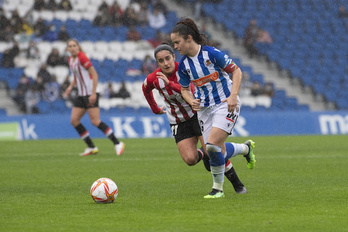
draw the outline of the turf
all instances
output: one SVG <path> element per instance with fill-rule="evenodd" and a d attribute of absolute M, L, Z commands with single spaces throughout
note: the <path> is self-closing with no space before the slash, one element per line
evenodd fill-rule
<path fill-rule="evenodd" d="M 0 231 L 164 231 L 326 231 L 347 231 L 348 199 L 348 155 L 348 136 L 299 136 L 285 137 L 276 137 L 252 137 L 256 144 L 255 150 L 257 161 L 255 169 L 247 170 L 244 157 L 239 156 L 232 159 L 235 169 L 248 190 L 248 194 L 236 195 L 230 183 L 226 180 L 224 189 L 226 197 L 222 199 L 202 199 L 210 191 L 212 184 L 211 174 L 205 171 L 202 163 L 192 167 L 187 166 L 181 159 L 173 139 L 125 139 L 126 147 L 123 156 L 116 156 L 110 141 L 105 139 L 95 140 L 100 152 L 96 156 L 82 157 L 77 156 L 85 147 L 81 140 L 48 140 L 13 142 L 0 142 Z M 89 194 L 92 183 L 101 176 L 113 179 L 119 187 L 119 195 L 113 204 L 95 204 Z M 237 137 L 228 141 L 244 142 L 247 138 Z"/>

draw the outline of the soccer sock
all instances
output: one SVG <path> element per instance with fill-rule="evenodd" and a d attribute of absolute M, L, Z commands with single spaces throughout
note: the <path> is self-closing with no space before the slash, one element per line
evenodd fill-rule
<path fill-rule="evenodd" d="M 204 155 L 203 149 L 201 148 L 199 149 L 197 149 L 197 155 L 198 159 L 197 163 L 201 161 L 203 159 Z"/>
<path fill-rule="evenodd" d="M 225 160 L 227 160 L 231 158 L 231 157 L 235 157 L 235 156 L 240 154 L 244 155 L 248 154 L 249 150 L 249 148 L 246 144 L 230 143 L 225 143 L 226 151 L 225 156 Z"/>
<path fill-rule="evenodd" d="M 103 122 L 101 122 L 98 126 L 99 129 L 112 141 L 115 145 L 120 143 L 119 142 L 118 140 L 113 133 L 113 130 Z"/>
<path fill-rule="evenodd" d="M 231 162 L 229 161 L 231 160 L 226 160 L 228 161 L 224 161 L 226 162 L 225 167 L 225 174 L 227 172 L 233 167 Z"/>
<path fill-rule="evenodd" d="M 88 147 L 93 148 L 95 147 L 90 137 L 89 138 L 89 133 L 84 126 L 81 123 L 75 127 L 76 131 L 79 133 L 80 137 L 81 138 L 82 138 L 87 145 Z"/>
<path fill-rule="evenodd" d="M 209 154 L 211 167 L 211 171 L 213 179 L 213 188 L 218 190 L 223 191 L 224 174 L 225 166 L 225 162 L 224 157 L 221 151 L 221 147 L 207 143 L 207 150 Z"/>
<path fill-rule="evenodd" d="M 198 151 L 198 152 L 202 154 L 202 158 L 203 160 L 204 166 L 209 173 L 211 171 L 210 166 L 210 160 L 208 154 L 205 153 L 203 148 L 202 147 L 196 151 Z"/>
<path fill-rule="evenodd" d="M 233 167 L 232 167 L 226 172 L 225 173 L 226 178 L 230 181 L 233 186 L 235 190 L 236 191 L 240 189 L 244 186 L 238 177 L 238 176 Z"/>

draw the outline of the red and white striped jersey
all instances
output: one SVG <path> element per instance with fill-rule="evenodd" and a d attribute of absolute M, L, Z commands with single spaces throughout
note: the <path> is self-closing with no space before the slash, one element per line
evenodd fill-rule
<path fill-rule="evenodd" d="M 93 86 L 93 80 L 91 75 L 89 74 L 87 69 L 92 66 L 92 64 L 88 57 L 82 52 L 80 51 L 75 59 L 73 57 L 69 57 L 69 65 L 70 69 L 74 76 L 78 90 L 78 95 L 81 96 L 87 96 L 92 94 Z"/>
<path fill-rule="evenodd" d="M 153 96 L 152 90 L 156 88 L 159 92 L 162 97 L 163 97 L 166 109 L 166 113 L 170 124 L 177 124 L 185 121 L 189 119 L 194 115 L 195 111 L 193 111 L 191 107 L 183 98 L 181 94 L 181 85 L 177 82 L 179 81 L 179 77 L 177 73 L 178 68 L 178 64 L 176 61 L 175 66 L 175 72 L 171 76 L 167 77 L 170 81 L 167 86 L 162 79 L 156 77 L 156 73 L 161 71 L 161 69 L 156 69 L 153 73 L 149 74 L 142 85 L 143 93 L 145 97 L 153 112 L 156 114 L 160 112 L 160 109 L 157 104 Z M 191 84 L 191 90 L 194 90 L 194 86 Z"/>

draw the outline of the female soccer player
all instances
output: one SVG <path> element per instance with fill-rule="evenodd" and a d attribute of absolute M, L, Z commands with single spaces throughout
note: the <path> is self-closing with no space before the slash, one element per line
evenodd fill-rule
<path fill-rule="evenodd" d="M 115 136 L 111 128 L 100 120 L 100 111 L 98 103 L 99 101 L 99 94 L 97 91 L 98 75 L 92 64 L 85 54 L 82 50 L 77 40 L 73 39 L 67 40 L 67 48 L 71 55 L 69 58 L 69 67 L 74 76 L 74 79 L 66 90 L 65 92 L 65 96 L 69 95 L 73 87 L 77 84 L 78 93 L 78 97 L 75 99 L 71 114 L 71 123 L 84 141 L 88 146 L 80 156 L 84 156 L 96 154 L 98 153 L 98 148 L 94 146 L 94 144 L 90 138 L 89 133 L 80 121 L 84 114 L 87 112 L 93 125 L 97 127 L 114 143 L 117 156 L 118 155 L 122 155 L 125 145 L 124 143 L 119 141 Z"/>
<path fill-rule="evenodd" d="M 178 73 L 180 77 L 181 91 L 183 98 L 191 105 L 193 110 L 198 111 L 198 118 L 202 131 L 204 140 L 210 159 L 211 171 L 213 178 L 213 187 L 211 192 L 203 198 L 219 198 L 224 197 L 223 189 L 225 160 L 224 153 L 228 154 L 230 149 L 237 150 L 246 157 L 248 168 L 252 169 L 255 165 L 255 158 L 253 151 L 255 144 L 252 140 L 248 140 L 245 144 L 237 144 L 225 146 L 225 141 L 232 132 L 238 118 L 240 110 L 240 104 L 238 94 L 241 83 L 242 73 L 238 66 L 225 54 L 214 47 L 206 46 L 207 41 L 205 36 L 201 34 L 196 24 L 192 19 L 187 18 L 179 21 L 171 32 L 171 39 L 175 47 L 179 52 L 183 56 L 179 64 Z M 194 96 L 192 93 L 190 87 L 191 82 L 197 87 Z M 232 81 L 229 76 L 230 72 L 232 75 Z"/>
<path fill-rule="evenodd" d="M 144 82 L 142 87 L 144 96 L 145 96 L 154 114 L 162 114 L 166 113 L 180 154 L 185 163 L 190 166 L 197 164 L 202 158 L 208 171 L 210 170 L 209 158 L 202 148 L 197 150 L 197 144 L 199 139 L 204 146 L 201 132 L 196 113 L 188 103 L 181 97 L 181 87 L 178 81 L 178 77 L 177 72 L 178 68 L 178 64 L 175 60 L 174 50 L 167 43 L 163 43 L 154 50 L 154 56 L 159 67 L 160 68 L 148 75 Z M 226 164 L 225 174 L 235 189 L 236 193 L 247 193 L 246 189 L 239 179 L 232 165 L 228 159 Z M 157 89 L 164 100 L 165 106 L 159 107 L 156 102 L 153 96 L 153 89 Z M 194 91 L 194 87 L 192 84 L 190 91 Z"/>

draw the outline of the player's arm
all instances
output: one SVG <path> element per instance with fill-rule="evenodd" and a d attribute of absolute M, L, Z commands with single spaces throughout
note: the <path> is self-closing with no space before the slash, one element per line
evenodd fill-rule
<path fill-rule="evenodd" d="M 97 93 L 96 90 L 97 92 L 98 79 L 98 75 L 94 67 L 92 66 L 91 66 L 87 69 L 89 74 L 92 78 L 93 82 L 93 86 L 92 93 L 89 97 L 89 105 L 93 105 L 96 101 L 97 97 Z"/>
<path fill-rule="evenodd" d="M 64 96 L 67 97 L 69 96 L 73 88 L 76 84 L 76 80 L 74 76 L 73 80 L 65 91 Z"/>
<path fill-rule="evenodd" d="M 232 79 L 233 83 L 230 96 L 223 101 L 226 101 L 228 104 L 228 111 L 232 113 L 237 106 L 237 99 L 239 92 L 241 84 L 242 76 L 242 72 L 238 66 L 233 62 L 230 63 L 230 64 L 226 66 L 223 70 L 227 72 L 232 74 Z"/>
<path fill-rule="evenodd" d="M 200 110 L 200 101 L 199 99 L 195 99 L 191 91 L 191 87 L 190 86 L 186 87 L 181 86 L 181 93 L 185 101 L 190 105 L 191 105 L 192 109 L 196 111 Z"/>
<path fill-rule="evenodd" d="M 156 75 L 157 78 L 162 79 L 165 84 L 166 85 L 172 89 L 173 90 L 180 93 L 181 89 L 181 85 L 179 83 L 175 83 L 175 82 L 169 80 L 165 74 L 161 72 L 157 72 Z"/>
<path fill-rule="evenodd" d="M 164 106 L 160 107 L 159 108 L 154 98 L 152 90 L 154 89 L 154 86 L 149 77 L 147 78 L 146 78 L 142 86 L 143 95 L 144 95 L 153 113 L 158 114 L 163 114 L 167 111 L 164 110 Z"/>

